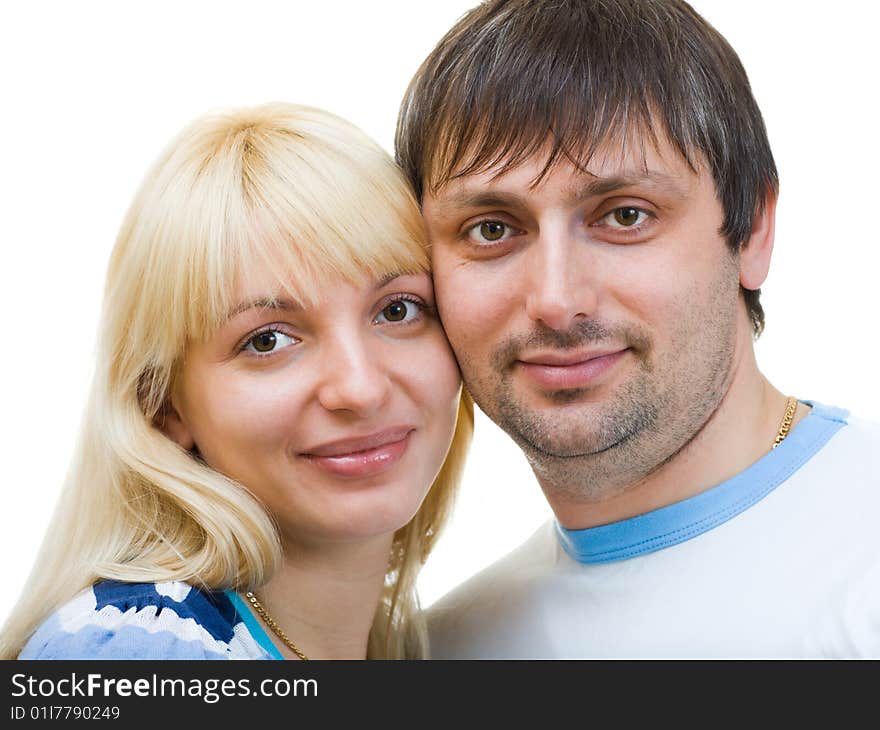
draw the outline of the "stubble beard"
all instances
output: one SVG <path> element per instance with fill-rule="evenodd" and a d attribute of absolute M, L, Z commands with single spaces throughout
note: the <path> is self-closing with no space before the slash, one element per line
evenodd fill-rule
<path fill-rule="evenodd" d="M 660 359 L 648 334 L 632 327 L 612 327 L 590 320 L 581 321 L 564 333 L 540 327 L 527 337 L 509 340 L 494 353 L 490 378 L 479 378 L 466 360 L 461 363 L 466 384 L 482 410 L 522 448 L 545 492 L 570 501 L 593 503 L 607 499 L 640 482 L 674 458 L 697 435 L 720 404 L 731 382 L 736 333 L 736 305 L 739 289 L 725 276 L 700 309 L 684 305 L 695 292 L 682 293 L 683 314 L 670 339 L 671 349 Z M 535 345 L 563 350 L 611 342 L 628 344 L 630 350 L 625 356 L 635 358 L 633 374 L 607 395 L 584 388 L 543 394 L 547 405 L 539 409 L 526 406 L 515 392 L 513 376 L 515 354 Z"/>

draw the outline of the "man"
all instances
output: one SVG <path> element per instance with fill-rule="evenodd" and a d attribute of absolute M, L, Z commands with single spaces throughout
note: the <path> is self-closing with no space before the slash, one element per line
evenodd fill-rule
<path fill-rule="evenodd" d="M 396 154 L 419 196 L 430 235 L 438 305 L 467 386 L 482 410 L 521 446 L 557 518 L 519 548 L 439 601 L 429 613 L 435 658 L 880 656 L 880 555 L 874 538 L 880 503 L 880 426 L 854 420 L 844 410 L 790 397 L 760 374 L 752 345 L 765 323 L 759 296 L 773 250 L 777 175 L 762 119 L 736 52 L 690 6 L 679 0 L 492 0 L 470 11 L 449 31 L 417 72 L 401 108 Z"/>

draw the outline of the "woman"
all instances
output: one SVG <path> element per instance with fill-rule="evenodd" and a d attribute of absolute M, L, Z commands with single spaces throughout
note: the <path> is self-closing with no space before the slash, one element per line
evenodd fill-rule
<path fill-rule="evenodd" d="M 76 457 L 33 573 L 2 634 L 2 658 L 405 658 L 426 656 L 426 637 L 415 590 L 416 577 L 446 518 L 473 427 L 473 411 L 436 314 L 420 213 L 400 173 L 386 154 L 354 127 L 324 111 L 291 105 L 273 104 L 199 118 L 173 142 L 147 177 L 122 227 L 109 265 L 96 372 Z"/>

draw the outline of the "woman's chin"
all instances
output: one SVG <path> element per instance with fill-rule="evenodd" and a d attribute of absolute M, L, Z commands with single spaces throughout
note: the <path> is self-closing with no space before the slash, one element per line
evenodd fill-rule
<path fill-rule="evenodd" d="M 368 493 L 351 494 L 332 500 L 335 504 L 326 504 L 307 525 L 301 509 L 293 512 L 289 523 L 280 515 L 282 525 L 287 522 L 287 529 L 282 530 L 289 538 L 295 541 L 312 539 L 329 542 L 354 542 L 390 537 L 398 530 L 408 524 L 416 514 L 423 500 L 423 495 L 402 495 L 396 490 L 372 490 Z"/>

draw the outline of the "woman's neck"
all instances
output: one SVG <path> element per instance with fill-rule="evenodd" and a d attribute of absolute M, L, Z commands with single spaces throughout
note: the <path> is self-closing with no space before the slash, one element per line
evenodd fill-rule
<path fill-rule="evenodd" d="M 324 659 L 365 659 L 369 634 L 382 592 L 390 554 L 392 535 L 384 535 L 367 541 L 344 543 L 305 544 L 285 542 L 282 562 L 270 581 L 255 591 L 265 610 L 293 643 L 309 658 Z M 271 640 L 286 658 L 297 659 L 296 654 L 259 618 Z"/>

